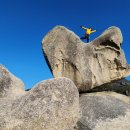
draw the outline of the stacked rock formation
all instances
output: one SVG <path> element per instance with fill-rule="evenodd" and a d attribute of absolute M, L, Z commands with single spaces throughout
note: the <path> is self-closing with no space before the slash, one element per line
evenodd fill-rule
<path fill-rule="evenodd" d="M 58 26 L 53 29 L 53 30 L 49 32 L 43 40 L 42 43 L 43 51 L 47 60 L 48 65 L 49 65 L 54 77 L 66 77 L 71 79 L 75 84 L 80 92 L 85 92 L 85 91 L 103 84 L 106 83 L 110 82 L 114 80 L 120 79 L 129 75 L 130 73 L 130 66 L 127 64 L 124 53 L 121 47 L 122 41 L 122 35 L 120 29 L 116 27 L 111 27 L 107 29 L 104 33 L 93 41 L 88 44 L 83 43 L 73 32 L 62 26 Z"/>
<path fill-rule="evenodd" d="M 130 75 L 130 67 L 127 63 L 124 53 L 121 47 L 122 41 L 122 35 L 120 29 L 116 27 L 111 27 L 106 30 L 97 38 L 93 41 L 87 44 L 81 41 L 79 37 L 71 31 L 66 28 L 62 26 L 57 26 L 51 31 L 46 35 L 42 42 L 43 53 L 50 68 L 54 77 L 66 77 L 70 79 L 74 82 L 78 89 L 80 94 L 80 101 L 79 99 L 80 107 L 80 117 L 77 123 L 77 130 L 129 130 L 130 126 L 130 98 L 122 94 L 126 94 L 129 95 L 130 87 L 130 82 L 122 78 Z M 98 92 L 100 91 L 116 91 L 114 92 Z M 116 92 L 123 93 L 121 94 L 115 93 Z"/>
<path fill-rule="evenodd" d="M 123 78 L 130 75 L 130 67 L 127 63 L 124 53 L 121 47 L 122 41 L 122 35 L 120 29 L 116 27 L 111 27 L 109 28 L 97 38 L 93 41 L 87 44 L 82 42 L 78 36 L 71 31 L 66 28 L 62 26 L 57 26 L 51 31 L 46 35 L 42 42 L 42 48 L 47 62 L 55 78 L 48 80 L 42 81 L 36 84 L 31 90 L 25 91 L 23 82 L 12 74 L 2 65 L 0 65 L 0 130 L 129 130 L 130 126 L 130 98 L 128 97 L 130 94 L 130 82 Z"/>

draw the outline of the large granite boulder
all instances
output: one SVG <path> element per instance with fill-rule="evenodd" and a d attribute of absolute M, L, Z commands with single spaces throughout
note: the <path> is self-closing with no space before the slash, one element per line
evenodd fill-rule
<path fill-rule="evenodd" d="M 7 94 L 3 97 L 2 95 L 0 98 L 0 130 L 74 130 L 74 128 L 78 120 L 79 114 L 79 94 L 77 89 L 73 82 L 69 79 L 65 78 L 55 78 L 57 79 L 52 79 L 45 81 L 43 81 L 37 84 L 31 90 L 26 92 L 24 90 L 24 94 L 17 96 L 17 98 L 12 98 Z M 13 88 L 18 87 L 16 82 L 12 81 L 10 85 L 10 81 L 7 85 L 6 82 L 0 82 L 1 83 L 0 85 L 2 89 L 7 90 L 7 89 L 12 87 L 11 85 L 14 84 Z M 5 77 L 6 80 L 6 73 L 8 72 L 9 78 L 12 80 L 11 75 L 7 70 L 3 67 L 1 68 L 5 71 L 1 74 Z M 13 91 L 9 91 L 10 94 Z"/>
<path fill-rule="evenodd" d="M 43 52 L 47 61 L 48 64 L 55 78 L 56 77 L 66 77 L 71 79 L 75 83 L 81 93 L 82 92 L 103 84 L 106 83 L 110 82 L 114 80 L 120 79 L 129 75 L 130 73 L 130 67 L 127 63 L 124 53 L 121 47 L 122 41 L 122 35 L 120 29 L 116 27 L 111 27 L 106 30 L 102 34 L 102 35 L 97 38 L 93 41 L 87 44 L 82 42 L 78 36 L 71 31 L 66 28 L 62 26 L 57 26 L 52 30 L 43 38 L 42 43 Z"/>
<path fill-rule="evenodd" d="M 99 93 L 82 94 L 80 97 L 80 114 L 81 116 L 78 122 L 77 130 L 129 130 L 130 128 L 130 98 L 124 95 L 118 94 L 114 92 L 97 92 Z"/>

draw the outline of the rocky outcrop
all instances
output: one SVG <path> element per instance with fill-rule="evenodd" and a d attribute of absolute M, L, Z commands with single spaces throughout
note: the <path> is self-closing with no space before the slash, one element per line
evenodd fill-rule
<path fill-rule="evenodd" d="M 129 130 L 130 126 L 130 97 L 130 82 L 122 78 L 130 74 L 130 68 L 126 61 L 125 56 L 121 47 L 122 39 L 122 35 L 120 29 L 116 27 L 112 27 L 106 30 L 103 34 L 93 41 L 87 44 L 83 43 L 75 34 L 64 27 L 58 26 L 48 33 L 48 35 L 42 40 L 43 51 L 48 64 L 55 78 L 48 80 L 42 81 L 36 84 L 32 89 L 24 90 L 24 86 L 23 82 L 8 71 L 4 66 L 0 65 L 0 130 Z M 100 91 L 115 91 L 115 92 L 98 92 Z M 128 96 L 115 93 L 117 92 L 128 95 Z M 76 88 L 75 83 L 77 86 Z"/>
<path fill-rule="evenodd" d="M 24 88 L 24 83 L 19 79 L 12 74 L 2 65 L 0 65 L 0 98 L 5 97 L 16 98 L 16 97 L 21 95 L 25 93 Z"/>
<path fill-rule="evenodd" d="M 118 94 L 114 92 L 97 92 L 99 93 L 82 94 L 80 97 L 80 114 L 81 116 L 78 122 L 77 127 L 78 130 L 129 130 L 130 126 L 130 98 L 124 95 Z"/>
<path fill-rule="evenodd" d="M 18 91 L 12 91 L 17 89 L 17 87 L 23 90 L 23 86 L 18 86 L 21 82 L 15 77 L 12 78 L 12 74 L 5 68 L 2 66 L 0 67 L 2 68 L 0 82 L 2 96 L 0 98 L 0 130 L 74 130 L 75 125 L 78 120 L 79 114 L 79 96 L 78 91 L 76 87 L 72 81 L 66 78 L 58 78 L 40 82 L 29 91 L 23 93 L 16 97 L 18 98 L 10 98 L 10 95 L 14 95 Z M 8 93 L 10 94 L 9 96 Z"/>
<path fill-rule="evenodd" d="M 80 92 L 84 92 L 97 86 L 116 80 L 120 79 L 129 75 L 130 73 L 130 68 L 126 61 L 124 53 L 121 47 L 122 41 L 122 35 L 120 29 L 116 27 L 111 27 L 106 30 L 102 34 L 102 35 L 97 38 L 93 41 L 87 44 L 82 42 L 79 37 L 74 34 L 73 32 L 62 26 L 57 26 L 45 36 L 42 42 L 43 54 L 44 52 L 45 57 L 50 68 L 55 78 L 56 77 L 66 77 L 74 81 Z"/>

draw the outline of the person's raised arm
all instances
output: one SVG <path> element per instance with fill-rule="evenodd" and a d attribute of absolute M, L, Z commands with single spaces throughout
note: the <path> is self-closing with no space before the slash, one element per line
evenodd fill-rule
<path fill-rule="evenodd" d="M 80 27 L 85 30 L 88 28 L 85 28 L 85 27 L 81 25 Z"/>
<path fill-rule="evenodd" d="M 96 32 L 96 30 L 92 30 L 91 32 L 94 33 L 92 32 Z"/>

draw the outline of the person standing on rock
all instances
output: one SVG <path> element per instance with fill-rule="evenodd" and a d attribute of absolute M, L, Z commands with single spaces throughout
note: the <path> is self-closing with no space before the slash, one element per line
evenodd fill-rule
<path fill-rule="evenodd" d="M 85 36 L 80 38 L 81 39 L 86 39 L 88 44 L 89 40 L 90 42 L 90 34 L 94 32 L 96 32 L 96 30 L 92 30 L 92 28 L 86 28 L 83 26 L 79 26 L 86 31 Z"/>

